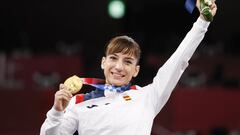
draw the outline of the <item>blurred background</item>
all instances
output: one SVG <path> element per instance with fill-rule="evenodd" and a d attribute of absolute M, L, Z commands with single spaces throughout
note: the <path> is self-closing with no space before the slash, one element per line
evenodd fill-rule
<path fill-rule="evenodd" d="M 54 95 L 59 86 L 66 78 L 75 74 L 81 77 L 90 77 L 103 78 L 103 74 L 100 68 L 100 61 L 104 53 L 104 47 L 111 38 L 118 35 L 128 35 L 135 39 L 142 47 L 141 69 L 140 74 L 132 83 L 143 86 L 151 82 L 157 70 L 173 53 L 199 15 L 196 9 L 190 15 L 184 8 L 184 0 L 168 0 L 164 1 L 156 0 L 67 0 L 44 0 L 40 1 L 22 0 L 0 1 L 0 14 L 1 18 L 0 25 L 0 97 L 1 108 L 0 115 L 1 119 L 0 130 L 0 135 L 37 135 L 44 120 L 46 112 L 50 109 L 53 103 Z M 240 135 L 240 129 L 240 58 L 239 54 L 240 34 L 240 10 L 238 1 L 217 0 L 218 12 L 210 26 L 204 39 L 191 60 L 190 65 L 185 72 L 167 104 L 155 119 L 152 135 Z M 87 92 L 93 88 L 84 88 L 82 92 Z"/>

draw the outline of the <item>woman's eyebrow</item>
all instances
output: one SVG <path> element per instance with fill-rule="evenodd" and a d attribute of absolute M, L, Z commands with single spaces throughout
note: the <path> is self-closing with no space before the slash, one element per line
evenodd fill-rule
<path fill-rule="evenodd" d="M 134 61 L 134 58 L 132 57 L 126 57 L 123 59 Z"/>
<path fill-rule="evenodd" d="M 118 57 L 118 55 L 114 53 L 115 54 L 110 54 L 107 56 L 114 56 Z"/>

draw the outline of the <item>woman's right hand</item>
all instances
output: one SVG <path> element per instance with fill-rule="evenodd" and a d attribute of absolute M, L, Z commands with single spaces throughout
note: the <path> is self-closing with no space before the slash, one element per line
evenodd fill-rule
<path fill-rule="evenodd" d="M 60 84 L 59 86 L 59 90 L 55 93 L 54 106 L 54 108 L 58 111 L 64 111 L 66 108 L 73 95 L 71 93 L 68 89 L 64 84 Z"/>

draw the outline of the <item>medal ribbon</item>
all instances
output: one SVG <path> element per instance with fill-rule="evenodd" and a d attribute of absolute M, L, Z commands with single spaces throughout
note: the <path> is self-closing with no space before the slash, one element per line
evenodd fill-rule
<path fill-rule="evenodd" d="M 131 89 L 132 90 L 137 90 L 136 85 L 132 85 L 132 87 L 130 84 L 120 87 L 115 86 L 107 84 L 105 84 L 105 80 L 104 79 L 92 78 L 80 78 L 83 80 L 83 84 L 85 85 L 89 85 L 94 87 L 98 90 L 93 91 L 89 93 L 84 94 L 80 94 L 76 95 L 76 99 L 75 104 L 81 103 L 81 102 L 92 99 L 102 97 L 104 96 L 104 91 L 106 90 L 120 92 L 120 93 Z M 126 97 L 123 98 L 126 100 L 125 98 L 126 98 L 130 100 L 130 96 Z"/>
<path fill-rule="evenodd" d="M 92 86 L 98 89 L 103 91 L 106 90 L 119 92 L 123 92 L 127 90 L 134 89 L 132 90 L 136 90 L 136 86 L 134 85 L 131 86 L 130 84 L 124 86 L 120 86 L 122 87 L 106 84 L 105 85 L 105 81 L 104 79 L 92 78 L 80 78 L 83 80 L 83 84 Z"/>

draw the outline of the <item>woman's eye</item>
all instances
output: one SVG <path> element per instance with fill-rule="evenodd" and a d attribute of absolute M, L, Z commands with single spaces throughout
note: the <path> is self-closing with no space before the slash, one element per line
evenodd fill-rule
<path fill-rule="evenodd" d="M 112 60 L 116 60 L 117 58 L 113 56 L 110 56 L 111 61 Z"/>
<path fill-rule="evenodd" d="M 127 64 L 132 64 L 132 61 L 126 61 Z"/>

